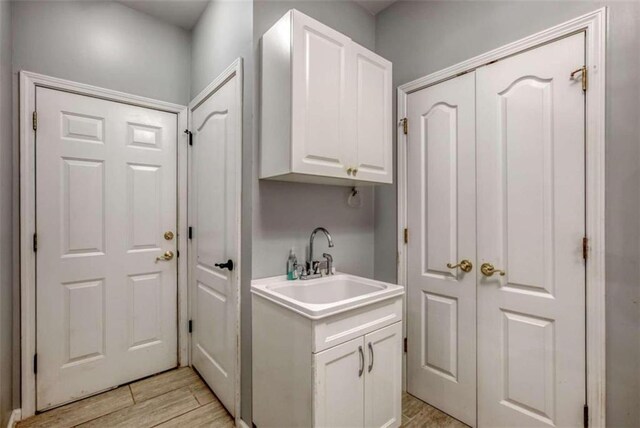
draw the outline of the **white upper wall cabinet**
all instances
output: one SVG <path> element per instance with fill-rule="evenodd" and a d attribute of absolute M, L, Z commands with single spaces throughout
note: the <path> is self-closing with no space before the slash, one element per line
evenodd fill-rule
<path fill-rule="evenodd" d="M 389 61 L 353 42 L 346 36 L 295 10 L 291 10 L 262 36 L 262 88 L 261 165 L 260 177 L 278 180 L 347 185 L 374 183 L 392 183 L 392 141 L 391 90 L 392 66 Z"/>

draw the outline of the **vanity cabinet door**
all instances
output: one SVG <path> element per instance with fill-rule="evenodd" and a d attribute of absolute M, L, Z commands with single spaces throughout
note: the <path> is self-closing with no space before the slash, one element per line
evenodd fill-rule
<path fill-rule="evenodd" d="M 347 165 L 353 165 L 353 142 L 349 132 L 349 120 L 352 115 L 352 101 L 349 95 L 349 65 L 351 40 L 342 34 L 301 13 L 293 11 L 292 86 L 292 101 L 291 110 L 292 164 L 293 172 L 341 178 L 348 178 Z"/>
<path fill-rule="evenodd" d="M 364 380 L 366 371 L 365 350 L 363 336 L 350 341 L 313 355 L 314 389 L 313 393 L 314 407 L 314 427 L 364 427 Z"/>
<path fill-rule="evenodd" d="M 401 418 L 402 346 L 402 323 L 398 322 L 364 336 L 366 361 L 365 376 L 365 427 L 398 427 L 401 423 Z"/>
<path fill-rule="evenodd" d="M 392 63 L 362 46 L 353 43 L 350 62 L 352 76 L 350 81 L 355 100 L 354 112 L 355 118 L 349 124 L 354 127 L 355 157 L 356 161 L 352 175 L 358 180 L 382 183 L 392 183 L 392 72 Z"/>

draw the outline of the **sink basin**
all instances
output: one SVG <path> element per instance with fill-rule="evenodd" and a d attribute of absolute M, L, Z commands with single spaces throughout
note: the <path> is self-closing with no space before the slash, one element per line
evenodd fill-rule
<path fill-rule="evenodd" d="M 359 307 L 403 294 L 404 288 L 397 285 L 346 274 L 337 274 L 330 276 L 314 279 L 289 281 L 283 276 L 254 280 L 252 284 L 252 293 L 272 301 L 309 318 L 316 319 Z"/>

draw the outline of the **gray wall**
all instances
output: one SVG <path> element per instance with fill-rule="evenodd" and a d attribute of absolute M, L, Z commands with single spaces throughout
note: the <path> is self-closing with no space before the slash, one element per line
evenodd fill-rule
<path fill-rule="evenodd" d="M 13 7 L 14 42 L 13 71 L 25 70 L 171 102 L 186 104 L 189 99 L 190 61 L 190 33 L 115 2 L 87 1 L 19 1 Z"/>
<path fill-rule="evenodd" d="M 13 408 L 13 380 L 12 311 L 13 289 L 12 276 L 13 266 L 12 243 L 12 160 L 13 156 L 12 143 L 12 94 L 11 61 L 11 4 L 7 2 L 0 2 L 0 426 L 6 426 L 10 413 Z"/>
<path fill-rule="evenodd" d="M 607 379 L 607 420 L 610 427 L 640 427 L 640 320 L 640 262 L 640 116 L 640 2 L 606 2 L 567 1 L 537 2 L 437 2 L 398 2 L 377 16 L 376 41 L 377 52 L 393 62 L 395 87 L 412 80 L 606 5 L 609 9 L 609 28 L 607 45 L 606 180 Z M 375 233 L 376 251 L 376 278 L 395 281 L 396 194 L 395 187 L 376 189 Z"/>
<path fill-rule="evenodd" d="M 241 405 L 240 414 L 245 421 L 251 421 L 251 326 L 250 286 L 251 276 L 252 199 L 253 171 L 252 167 L 253 151 L 252 137 L 253 127 L 254 67 L 252 30 L 253 20 L 253 5 L 251 1 L 236 1 L 212 0 L 192 31 L 192 41 L 191 97 L 196 96 L 200 92 L 238 57 L 243 57 L 243 72 L 244 76 L 243 95 L 242 199 L 241 286 Z"/>

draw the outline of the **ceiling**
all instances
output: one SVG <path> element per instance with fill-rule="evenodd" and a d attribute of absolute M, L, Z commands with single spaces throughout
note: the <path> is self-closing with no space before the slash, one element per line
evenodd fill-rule
<path fill-rule="evenodd" d="M 375 15 L 397 1 L 398 0 L 355 0 L 356 2 L 367 10 L 373 15 Z"/>
<path fill-rule="evenodd" d="M 141 12 L 152 16 L 164 21 L 178 26 L 190 31 L 195 25 L 208 4 L 210 0 L 117 0 L 118 2 Z"/>

